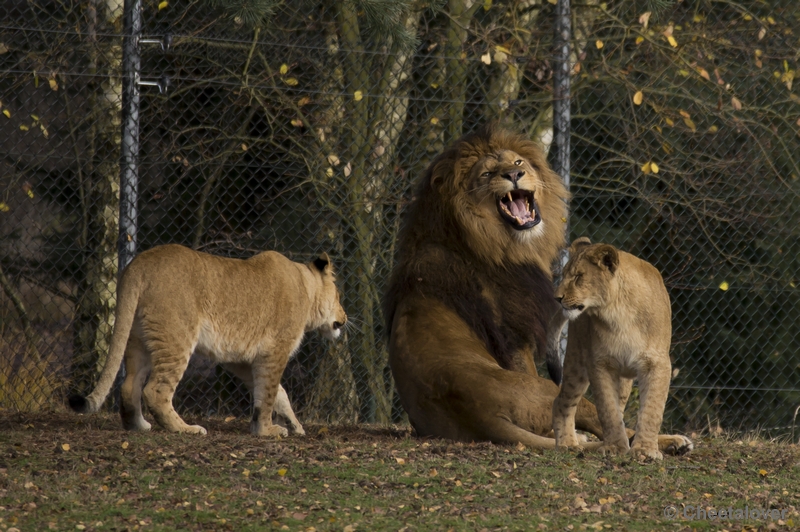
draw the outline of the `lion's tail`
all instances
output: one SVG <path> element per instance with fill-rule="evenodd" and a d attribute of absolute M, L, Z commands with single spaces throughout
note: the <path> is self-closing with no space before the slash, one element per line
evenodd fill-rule
<path fill-rule="evenodd" d="M 138 270 L 132 267 L 136 263 L 132 263 L 123 273 L 121 277 L 118 292 L 118 299 L 115 314 L 115 322 L 108 357 L 94 390 L 86 397 L 78 395 L 69 396 L 69 405 L 75 411 L 81 413 L 92 413 L 99 410 L 110 392 L 123 359 L 127 342 L 132 328 L 139 297 L 140 286 Z"/>

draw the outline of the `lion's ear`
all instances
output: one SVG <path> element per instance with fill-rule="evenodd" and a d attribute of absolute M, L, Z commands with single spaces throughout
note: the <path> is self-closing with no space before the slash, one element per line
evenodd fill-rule
<path fill-rule="evenodd" d="M 330 259 L 327 253 L 323 252 L 320 256 L 314 259 L 313 263 L 314 267 L 322 273 L 325 273 L 326 271 L 330 271 L 332 267 Z"/>
<path fill-rule="evenodd" d="M 583 236 L 578 238 L 573 241 L 569 249 L 570 254 L 574 254 L 581 249 L 591 244 L 591 240 L 587 237 Z"/>
<path fill-rule="evenodd" d="M 597 246 L 591 250 L 589 257 L 593 262 L 602 268 L 605 268 L 613 275 L 616 271 L 619 265 L 619 253 L 617 249 L 610 245 L 606 244 L 602 244 Z"/>

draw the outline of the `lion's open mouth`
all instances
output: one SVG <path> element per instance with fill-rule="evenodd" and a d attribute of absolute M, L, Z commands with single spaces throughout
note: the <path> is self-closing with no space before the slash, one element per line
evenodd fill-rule
<path fill-rule="evenodd" d="M 511 227 L 517 230 L 524 230 L 532 228 L 541 222 L 538 206 L 535 201 L 533 191 L 516 189 L 509 192 L 504 196 L 497 198 L 497 207 L 502 219 L 508 223 Z"/>

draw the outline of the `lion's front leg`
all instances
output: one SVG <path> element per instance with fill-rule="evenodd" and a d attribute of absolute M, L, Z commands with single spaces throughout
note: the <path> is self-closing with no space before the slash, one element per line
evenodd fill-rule
<path fill-rule="evenodd" d="M 253 417 L 251 423 L 251 432 L 256 435 L 270 437 L 285 437 L 289 435 L 286 428 L 273 424 L 272 419 L 273 411 L 280 384 L 280 380 L 289 357 L 289 349 L 284 349 L 271 354 L 264 354 L 257 357 L 253 362 Z"/>
<path fill-rule="evenodd" d="M 589 369 L 592 388 L 595 396 L 596 405 L 603 431 L 603 443 L 599 449 L 606 454 L 619 454 L 627 452 L 630 446 L 625 427 L 622 412 L 620 408 L 620 392 L 619 388 L 620 380 L 614 373 L 594 362 Z"/>
<path fill-rule="evenodd" d="M 589 379 L 583 359 L 583 352 L 568 350 L 564 363 L 563 379 L 559 393 L 553 402 L 552 425 L 557 447 L 579 447 L 581 443 L 577 436 L 575 422 L 575 417 L 578 406 L 587 390 L 589 385 Z"/>
<path fill-rule="evenodd" d="M 664 409 L 668 396 L 669 384 L 671 369 L 667 358 L 666 363 L 658 363 L 653 365 L 649 372 L 639 375 L 640 408 L 637 421 L 636 432 L 631 449 L 633 453 L 657 460 L 663 459 L 663 455 L 659 449 L 659 432 L 663 418 Z"/>

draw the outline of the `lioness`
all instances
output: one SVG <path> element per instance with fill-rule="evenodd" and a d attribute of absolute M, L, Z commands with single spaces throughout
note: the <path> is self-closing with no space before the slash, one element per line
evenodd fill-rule
<path fill-rule="evenodd" d="M 575 411 L 590 383 L 603 431 L 603 442 L 598 448 L 609 455 L 628 452 L 654 459 L 663 459 L 658 440 L 671 376 L 669 352 L 671 339 L 671 313 L 670 300 L 659 271 L 649 263 L 606 244 L 593 244 L 586 237 L 575 240 L 570 248 L 570 259 L 563 270 L 563 280 L 554 294 L 570 322 L 561 389 L 553 405 L 553 427 L 557 446 L 580 446 L 575 430 Z M 630 393 L 634 376 L 639 380 L 640 408 L 632 447 L 623 422 L 623 412 Z M 692 442 L 684 437 L 684 444 L 676 443 L 682 453 L 692 449 Z"/>
<path fill-rule="evenodd" d="M 121 414 L 123 425 L 127 430 L 149 430 L 152 426 L 142 417 L 141 394 L 159 424 L 170 431 L 206 434 L 205 427 L 186 424 L 174 410 L 171 399 L 194 351 L 204 353 L 242 378 L 251 390 L 254 403 L 251 431 L 259 436 L 287 436 L 287 429 L 272 423 L 273 404 L 279 414 L 289 419 L 291 428 L 302 433 L 279 381 L 289 359 L 299 346 L 306 330 L 319 329 L 327 338 L 336 339 L 348 317 L 340 304 L 331 263 L 326 253 L 308 264 L 295 263 L 277 252 L 263 252 L 246 260 L 224 258 L 196 251 L 177 245 L 165 245 L 140 253 L 125 270 L 120 278 L 115 324 L 108 358 L 95 389 L 88 397 L 72 396 L 69 405 L 78 412 L 97 412 L 110 391 L 124 355 L 127 374 L 121 390 Z"/>

